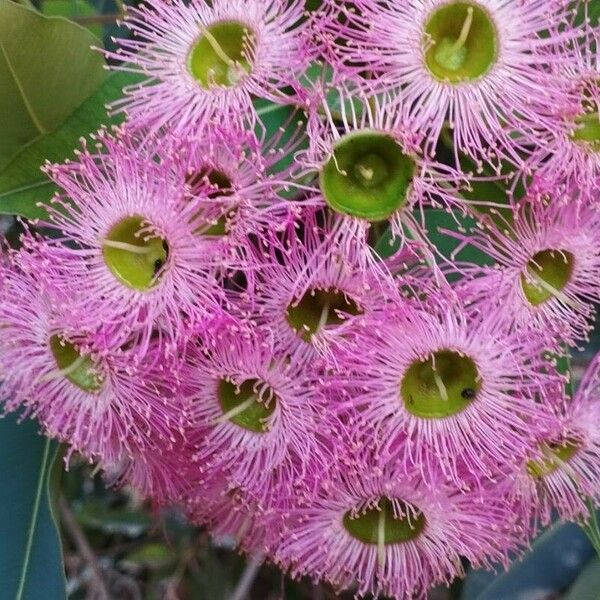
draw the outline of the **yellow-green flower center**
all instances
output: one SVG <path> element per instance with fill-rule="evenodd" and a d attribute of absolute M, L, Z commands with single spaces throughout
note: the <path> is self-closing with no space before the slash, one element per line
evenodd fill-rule
<path fill-rule="evenodd" d="M 423 418 L 443 418 L 454 415 L 462 411 L 476 399 L 481 386 L 477 367 L 472 359 L 451 350 L 441 350 L 433 353 L 425 360 L 417 360 L 411 364 L 404 375 L 400 387 L 400 395 L 406 409 L 412 415 Z"/>
<path fill-rule="evenodd" d="M 572 139 L 576 142 L 595 152 L 600 152 L 600 121 L 598 109 L 585 112 L 575 119 L 575 128 L 572 134 Z"/>
<path fill-rule="evenodd" d="M 165 266 L 168 256 L 168 246 L 165 240 L 149 232 L 148 222 L 141 216 L 137 215 L 121 220 L 111 228 L 103 242 L 103 256 L 108 267 L 115 277 L 126 286 L 133 289 L 142 291 L 149 290 L 157 284 L 165 270 Z"/>
<path fill-rule="evenodd" d="M 88 357 L 80 354 L 74 345 L 57 335 L 53 335 L 49 341 L 49 345 L 57 366 L 63 376 L 76 386 L 87 392 L 96 392 L 100 390 L 103 383 L 102 378 L 92 360 Z"/>
<path fill-rule="evenodd" d="M 289 324 L 304 341 L 310 342 L 312 335 L 320 331 L 323 327 L 339 325 L 344 322 L 344 318 L 336 311 L 350 315 L 357 315 L 362 314 L 362 310 L 355 301 L 348 297 L 341 291 L 334 288 L 326 289 L 309 289 L 296 304 L 295 302 L 288 306 L 286 317 Z"/>
<path fill-rule="evenodd" d="M 564 288 L 569 282 L 573 273 L 574 257 L 569 251 L 548 249 L 536 253 L 529 261 L 526 268 L 527 272 L 521 275 L 521 285 L 525 296 L 530 303 L 535 306 L 539 305 L 554 297 L 560 297 Z"/>
<path fill-rule="evenodd" d="M 217 394 L 220 406 L 223 413 L 222 418 L 244 429 L 257 433 L 265 433 L 269 427 L 269 420 L 276 408 L 278 399 L 271 389 L 267 393 L 263 390 L 264 384 L 256 379 L 249 379 L 244 381 L 238 386 L 227 380 L 223 379 L 219 381 Z M 259 386 L 262 393 L 259 398 L 258 392 Z"/>
<path fill-rule="evenodd" d="M 200 86 L 206 89 L 215 86 L 229 87 L 234 86 L 252 70 L 252 56 L 255 40 L 254 34 L 244 23 L 232 20 L 219 22 L 202 29 L 199 37 L 191 49 L 188 58 L 188 69 Z"/>
<path fill-rule="evenodd" d="M 498 44 L 496 27 L 487 11 L 479 5 L 473 2 L 458 1 L 445 4 L 436 9 L 430 16 L 425 26 L 424 46 L 428 48 L 425 55 L 426 66 L 435 78 L 455 84 L 478 79 L 487 73 L 497 60 Z"/>
<path fill-rule="evenodd" d="M 334 145 L 333 154 L 320 173 L 320 187 L 327 204 L 337 212 L 375 222 L 385 220 L 405 205 L 415 169 L 415 162 L 411 157 L 405 154 L 396 140 L 387 134 L 371 131 L 360 131 L 345 135 Z"/>
<path fill-rule="evenodd" d="M 562 464 L 568 462 L 577 452 L 580 448 L 581 444 L 574 440 L 566 440 L 561 443 L 544 443 L 541 448 L 544 454 L 544 458 L 540 460 L 530 460 L 527 464 L 527 471 L 533 478 L 540 479 L 551 474 L 560 468 Z"/>
<path fill-rule="evenodd" d="M 411 507 L 405 502 L 400 500 L 396 502 L 402 511 L 402 516 L 395 517 L 392 502 L 387 497 L 382 497 L 376 506 L 358 513 L 352 510 L 347 511 L 343 518 L 343 526 L 352 537 L 364 543 L 382 546 L 407 542 L 416 539 L 422 532 L 426 524 L 426 519 L 422 512 Z"/>

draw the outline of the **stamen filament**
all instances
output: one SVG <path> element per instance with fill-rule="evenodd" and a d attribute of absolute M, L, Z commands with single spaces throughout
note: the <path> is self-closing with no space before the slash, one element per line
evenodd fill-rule
<path fill-rule="evenodd" d="M 455 52 L 463 47 L 467 40 L 469 35 L 473 20 L 473 8 L 468 6 L 467 12 L 467 16 L 464 22 L 460 33 L 458 38 L 451 49 Z"/>

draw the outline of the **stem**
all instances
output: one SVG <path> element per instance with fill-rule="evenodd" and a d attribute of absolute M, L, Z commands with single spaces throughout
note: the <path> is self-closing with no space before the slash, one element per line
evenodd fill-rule
<path fill-rule="evenodd" d="M 95 586 L 96 597 L 101 600 L 111 600 L 102 576 L 102 572 L 95 555 L 85 536 L 79 526 L 68 504 L 62 495 L 59 499 L 59 505 L 62 522 L 79 552 L 90 568 Z"/>
<path fill-rule="evenodd" d="M 463 47 L 467 40 L 469 35 L 473 20 L 473 8 L 468 6 L 467 12 L 467 16 L 464 22 L 460 33 L 458 37 L 451 50 L 455 52 Z"/>
<path fill-rule="evenodd" d="M 246 599 L 260 568 L 264 560 L 264 555 L 259 554 L 250 558 L 245 568 L 241 578 L 232 594 L 231 595 L 228 600 L 244 600 Z"/>

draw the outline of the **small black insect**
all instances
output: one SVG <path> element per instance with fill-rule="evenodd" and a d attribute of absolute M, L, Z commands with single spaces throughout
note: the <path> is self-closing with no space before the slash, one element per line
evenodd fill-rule
<path fill-rule="evenodd" d="M 165 262 L 161 259 L 157 259 L 154 261 L 153 268 L 153 273 L 156 277 L 159 273 Z"/>
<path fill-rule="evenodd" d="M 469 400 L 473 399 L 475 397 L 476 393 L 474 389 L 470 388 L 466 388 L 462 390 L 461 394 L 462 398 Z"/>

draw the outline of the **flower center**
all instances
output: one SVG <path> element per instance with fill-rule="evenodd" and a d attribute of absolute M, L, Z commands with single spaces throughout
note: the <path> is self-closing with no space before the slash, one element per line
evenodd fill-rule
<path fill-rule="evenodd" d="M 225 198 L 230 197 L 233 193 L 232 181 L 226 173 L 217 169 L 207 168 L 203 168 L 187 177 L 186 182 L 190 187 L 190 190 L 193 195 L 205 194 L 211 199 Z M 233 209 L 228 207 L 225 212 L 218 217 L 216 222 L 204 223 L 197 228 L 194 232 L 195 234 L 209 236 L 224 236 L 227 232 L 227 224 L 231 217 Z M 191 220 L 195 221 L 202 217 L 202 213 L 198 212 Z"/>
<path fill-rule="evenodd" d="M 80 354 L 74 345 L 57 335 L 53 335 L 49 341 L 49 345 L 61 375 L 68 379 L 70 382 L 86 392 L 95 392 L 100 390 L 103 382 L 99 373 L 92 360 L 88 357 Z"/>
<path fill-rule="evenodd" d="M 595 152 L 600 152 L 600 120 L 597 108 L 593 111 L 585 112 L 575 119 L 575 129 L 572 134 L 572 139 L 576 142 L 581 144 Z"/>
<path fill-rule="evenodd" d="M 254 33 L 242 22 L 232 20 L 215 23 L 201 30 L 201 35 L 192 47 L 188 57 L 188 69 L 200 86 L 206 89 L 215 86 L 229 87 L 234 86 L 251 71 L 255 37 Z"/>
<path fill-rule="evenodd" d="M 545 458 L 541 460 L 530 460 L 527 464 L 527 471 L 533 478 L 540 479 L 551 474 L 561 467 L 562 464 L 568 462 L 577 452 L 580 448 L 581 444 L 574 440 L 567 439 L 560 443 L 544 443 L 540 446 Z"/>
<path fill-rule="evenodd" d="M 480 6 L 472 2 L 459 1 L 446 4 L 434 11 L 425 25 L 424 45 L 428 48 L 425 54 L 425 64 L 435 78 L 455 84 L 476 79 L 487 73 L 497 59 L 498 45 L 496 28 L 489 14 Z"/>
<path fill-rule="evenodd" d="M 407 411 L 415 416 L 425 418 L 442 418 L 454 415 L 462 411 L 475 400 L 481 387 L 477 367 L 472 359 L 450 350 L 441 350 L 433 353 L 425 360 L 414 361 L 407 370 L 401 382 L 400 391 L 401 398 Z"/>
<path fill-rule="evenodd" d="M 223 414 L 219 421 L 229 421 L 247 430 L 258 433 L 265 433 L 269 427 L 269 419 L 276 409 L 278 399 L 272 389 L 264 390 L 264 383 L 256 379 L 249 379 L 244 381 L 238 386 L 227 380 L 223 379 L 219 382 L 217 395 Z M 261 388 L 261 395 L 256 391 Z"/>
<path fill-rule="evenodd" d="M 168 246 L 166 240 L 149 232 L 148 222 L 141 216 L 137 215 L 121 220 L 111 228 L 103 242 L 103 256 L 108 267 L 115 277 L 125 285 L 136 290 L 148 290 L 156 285 L 164 272 L 164 268 L 168 257 Z"/>
<path fill-rule="evenodd" d="M 562 291 L 569 282 L 573 271 L 574 257 L 569 251 L 547 249 L 537 253 L 527 262 L 527 273 L 521 274 L 521 285 L 526 298 L 532 305 L 537 306 L 554 297 L 565 297 Z"/>
<path fill-rule="evenodd" d="M 288 323 L 304 341 L 310 342 L 312 336 L 326 326 L 336 326 L 342 324 L 345 320 L 337 311 L 354 316 L 364 313 L 355 301 L 346 297 L 343 292 L 334 288 L 326 289 L 309 289 L 298 302 L 294 302 L 288 306 L 286 316 Z"/>
<path fill-rule="evenodd" d="M 408 190 L 414 174 L 415 164 L 412 158 L 404 154 L 399 144 L 389 135 L 371 131 L 360 131 L 345 135 L 334 145 L 333 154 L 320 173 L 320 188 L 329 206 L 338 212 L 376 222 L 385 219 L 404 206 L 407 199 Z"/>
<path fill-rule="evenodd" d="M 199 169 L 197 172 L 193 173 L 186 178 L 186 182 L 189 186 L 192 194 L 195 194 L 208 191 L 208 198 L 218 198 L 224 196 L 231 196 L 233 192 L 231 179 L 226 173 L 220 170 L 208 167 Z M 207 184 L 210 186 L 208 189 Z"/>
<path fill-rule="evenodd" d="M 347 511 L 343 518 L 343 526 L 352 537 L 366 544 L 371 544 L 381 546 L 407 542 L 417 538 L 423 530 L 426 524 L 426 519 L 422 512 L 401 500 L 395 500 L 398 516 L 394 516 L 394 509 L 392 501 L 385 497 L 380 498 L 376 507 L 370 508 L 363 512 L 357 512 L 353 510 Z"/>

